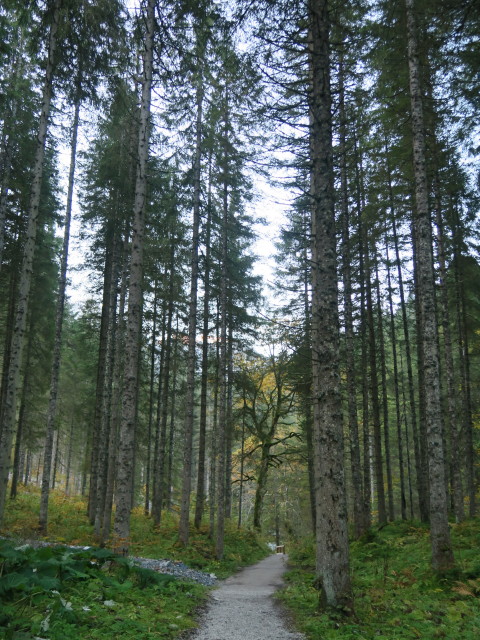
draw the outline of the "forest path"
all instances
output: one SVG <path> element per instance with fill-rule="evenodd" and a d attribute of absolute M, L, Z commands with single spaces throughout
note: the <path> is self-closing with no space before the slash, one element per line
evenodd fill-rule
<path fill-rule="evenodd" d="M 289 630 L 286 623 L 285 616 L 279 604 L 273 600 L 272 595 L 283 584 L 282 576 L 286 568 L 286 555 L 275 554 L 221 582 L 219 587 L 213 591 L 211 601 L 198 629 L 194 634 L 192 640 L 304 640 L 304 635 Z"/>

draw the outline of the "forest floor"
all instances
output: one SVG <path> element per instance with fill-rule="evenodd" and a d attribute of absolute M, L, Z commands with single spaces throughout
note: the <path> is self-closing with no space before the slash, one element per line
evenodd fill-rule
<path fill-rule="evenodd" d="M 86 516 L 86 502 L 79 498 L 67 497 L 60 491 L 51 492 L 48 537 L 38 537 L 39 492 L 35 487 L 22 488 L 16 500 L 9 500 L 0 536 L 10 540 L 0 540 L 0 640 L 101 640 L 118 636 L 124 640 L 172 640 L 184 632 L 196 627 L 198 614 L 207 598 L 212 580 L 198 580 L 198 576 L 225 578 L 243 566 L 253 564 L 270 553 L 251 531 L 239 530 L 232 525 L 226 527 L 224 561 L 217 561 L 207 527 L 191 531 L 190 545 L 186 548 L 178 543 L 178 516 L 174 513 L 165 515 L 161 527 L 155 528 L 151 520 L 139 508 L 132 513 L 130 549 L 131 557 L 123 558 L 115 555 L 112 550 L 97 548 L 92 528 Z M 140 567 L 132 559 L 143 559 Z M 162 566 L 159 574 L 157 563 L 163 559 Z M 34 546 L 22 544 L 35 539 Z"/>
<path fill-rule="evenodd" d="M 213 591 L 208 608 L 200 622 L 200 628 L 193 636 L 194 640 L 301 640 L 304 636 L 289 629 L 284 613 L 279 604 L 273 600 L 272 594 L 283 585 L 282 576 L 286 569 L 286 556 L 276 554 L 268 557 L 256 564 L 243 570 L 222 582 L 218 588 Z"/>
<path fill-rule="evenodd" d="M 350 543 L 350 562 L 354 596 L 354 610 L 347 615 L 341 612 L 326 612 L 319 609 L 319 593 L 315 586 L 315 556 L 313 539 L 304 539 L 289 545 L 290 569 L 285 576 L 286 587 L 278 594 L 294 618 L 297 627 L 311 640 L 435 640 L 441 638 L 448 640 L 478 640 L 480 636 L 480 518 L 450 525 L 456 563 L 456 567 L 444 575 L 436 575 L 431 568 L 430 536 L 428 526 L 416 521 L 397 521 L 382 527 L 373 527 L 359 540 Z"/>

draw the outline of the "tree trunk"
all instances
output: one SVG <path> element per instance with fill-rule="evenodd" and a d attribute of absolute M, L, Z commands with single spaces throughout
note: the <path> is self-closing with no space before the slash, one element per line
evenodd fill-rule
<path fill-rule="evenodd" d="M 253 526 L 259 533 L 261 530 L 261 518 L 263 505 L 263 501 L 266 491 L 266 487 L 268 472 L 268 466 L 270 449 L 271 445 L 268 443 L 261 446 L 261 459 L 256 481 L 256 489 L 254 502 L 253 519 Z"/>
<path fill-rule="evenodd" d="M 215 534 L 215 526 L 217 487 L 217 468 L 218 446 L 217 435 L 218 437 L 218 407 L 220 379 L 220 327 L 219 302 L 217 299 L 216 326 L 216 338 L 215 342 L 216 346 L 215 363 L 216 363 L 214 385 L 213 410 L 213 417 L 211 435 L 211 443 L 210 452 L 211 456 L 210 471 L 209 498 L 209 535 L 212 540 Z"/>
<path fill-rule="evenodd" d="M 460 263 L 460 235 L 456 224 L 454 230 L 454 271 L 456 291 L 456 318 L 459 339 L 458 344 L 458 352 L 461 372 L 462 399 L 464 407 L 462 418 L 464 427 L 466 454 L 466 477 L 467 493 L 469 497 L 469 515 L 472 519 L 476 514 L 476 498 L 475 475 L 475 453 L 473 437 L 473 428 L 470 374 L 470 364 L 468 338 L 466 322 L 466 314 L 465 295 L 463 281 L 463 276 Z"/>
<path fill-rule="evenodd" d="M 104 391 L 102 395 L 104 403 L 101 412 L 100 431 L 98 441 L 97 476 L 96 501 L 96 507 L 94 525 L 94 534 L 101 539 L 104 520 L 108 470 L 110 435 L 112 424 L 112 399 L 115 362 L 115 354 L 117 326 L 117 295 L 120 265 L 120 241 L 119 234 L 115 232 L 112 251 L 113 255 L 112 278 L 111 277 L 107 314 L 108 320 L 104 386 Z"/>
<path fill-rule="evenodd" d="M 203 89 L 199 80 L 196 95 L 197 103 L 196 142 L 194 166 L 193 172 L 194 176 L 194 189 L 191 264 L 191 278 L 189 310 L 187 388 L 186 409 L 184 431 L 184 450 L 181 505 L 179 532 L 179 538 L 183 545 L 187 545 L 189 540 L 189 523 L 192 470 L 192 452 L 194 417 L 195 383 L 196 353 L 197 305 L 199 259 L 200 199 L 201 156 L 202 148 L 202 134 L 201 129 L 202 123 Z"/>
<path fill-rule="evenodd" d="M 173 361 L 172 393 L 170 407 L 170 414 L 169 435 L 167 461 L 166 485 L 166 505 L 168 509 L 172 508 L 173 474 L 173 465 L 175 438 L 175 426 L 176 406 L 179 357 L 178 353 L 179 347 L 179 321 L 177 312 L 176 323 L 175 344 L 174 348 Z"/>
<path fill-rule="evenodd" d="M 70 496 L 70 481 L 72 465 L 73 450 L 74 430 L 75 423 L 72 416 L 71 422 L 68 443 L 67 461 L 66 468 L 65 491 L 66 496 Z"/>
<path fill-rule="evenodd" d="M 372 407 L 375 483 L 377 494 L 378 522 L 384 525 L 387 521 L 384 485 L 382 444 L 381 431 L 380 408 L 378 393 L 377 349 L 373 311 L 373 305 L 371 287 L 372 272 L 370 266 L 370 260 L 368 243 L 366 239 L 362 242 L 365 252 L 367 266 L 365 283 L 366 289 L 367 315 L 369 339 L 370 373 L 370 392 Z M 364 232 L 360 231 L 361 236 Z"/>
<path fill-rule="evenodd" d="M 225 103 L 224 150 L 223 215 L 221 241 L 221 275 L 219 309 L 220 331 L 219 371 L 218 424 L 217 442 L 218 454 L 216 491 L 217 495 L 217 520 L 215 548 L 217 560 L 222 560 L 224 552 L 224 540 L 226 509 L 226 471 L 227 415 L 228 385 L 227 358 L 228 354 L 227 343 L 227 324 L 228 320 L 227 307 L 228 285 L 228 247 L 229 197 L 228 189 L 229 163 L 227 144 L 229 132 L 228 101 L 228 89 L 226 89 Z"/>
<path fill-rule="evenodd" d="M 206 445 L 207 403 L 208 371 L 208 353 L 210 289 L 210 270 L 211 218 L 212 214 L 211 209 L 211 175 L 209 178 L 209 190 L 207 208 L 204 272 L 203 328 L 202 335 L 202 361 L 200 407 L 199 444 L 197 486 L 196 504 L 194 524 L 196 529 L 200 528 L 204 509 L 205 497 L 205 467 Z"/>
<path fill-rule="evenodd" d="M 413 0 L 405 0 L 407 19 L 408 55 L 413 141 L 413 155 L 416 209 L 414 219 L 417 254 L 417 271 L 422 330 L 421 340 L 423 345 L 425 388 L 425 409 L 427 434 L 430 495 L 430 522 L 431 530 L 432 564 L 435 571 L 444 571 L 454 566 L 454 560 L 448 524 L 448 509 L 445 485 L 445 460 L 444 456 L 440 394 L 440 380 L 432 250 L 432 234 L 429 210 L 425 149 L 425 135 L 420 77 L 420 69 L 417 49 L 416 30 Z"/>
<path fill-rule="evenodd" d="M 116 498 L 115 531 L 118 549 L 123 553 L 128 553 L 128 541 L 130 533 L 130 514 L 132 502 L 133 488 L 135 432 L 136 428 L 140 342 L 142 314 L 143 255 L 147 178 L 147 166 L 149 142 L 149 129 L 154 43 L 155 16 L 156 0 L 148 0 L 145 18 L 145 46 L 143 64 L 142 92 L 139 123 L 137 168 L 132 233 L 129 290 L 125 350 L 125 366 L 122 405 L 122 415 L 119 436 L 118 458 L 116 484 Z"/>
<path fill-rule="evenodd" d="M 50 394 L 47 418 L 41 497 L 40 502 L 39 529 L 44 536 L 47 532 L 49 491 L 49 483 L 52 455 L 52 449 L 57 409 L 57 401 L 60 370 L 64 312 L 67 282 L 67 273 L 73 194 L 75 173 L 79 120 L 81 101 L 79 96 L 80 88 L 78 81 L 77 86 L 77 96 L 74 109 L 74 115 L 72 127 L 71 153 L 67 195 L 61 263 L 60 268 L 58 294 L 56 312 L 53 358 L 50 382 Z"/>
<path fill-rule="evenodd" d="M 227 519 L 231 518 L 232 504 L 232 468 L 233 462 L 232 458 L 233 440 L 233 344 L 233 332 L 231 315 L 229 312 L 227 322 L 228 326 L 227 349 L 227 395 L 226 418 L 226 449 L 225 454 L 226 458 L 225 481 L 225 515 Z"/>
<path fill-rule="evenodd" d="M 405 476 L 403 452 L 402 420 L 400 399 L 399 376 L 396 329 L 395 328 L 395 319 L 393 303 L 393 293 L 387 233 L 385 233 L 385 245 L 387 273 L 387 290 L 389 310 L 390 338 L 392 348 L 394 388 L 396 417 L 398 453 L 398 458 L 400 481 L 400 504 L 402 521 L 407 519 L 407 511 L 405 487 Z"/>
<path fill-rule="evenodd" d="M 114 368 L 112 374 L 112 389 L 109 434 L 107 466 L 104 512 L 102 519 L 101 544 L 105 544 L 110 534 L 114 491 L 117 451 L 119 426 L 121 419 L 121 397 L 123 385 L 125 329 L 125 312 L 127 289 L 127 263 L 126 259 L 129 242 L 129 233 L 127 229 L 123 243 L 122 259 L 123 265 L 119 298 L 118 325 L 115 334 Z"/>
<path fill-rule="evenodd" d="M 461 473 L 460 440 L 460 432 L 456 406 L 455 379 L 452 340 L 450 324 L 449 295 L 447 285 L 447 272 L 444 236 L 444 229 L 439 192 L 439 179 L 437 174 L 436 179 L 436 216 L 438 257 L 441 318 L 443 332 L 443 346 L 444 362 L 447 396 L 447 418 L 448 422 L 447 432 L 449 437 L 450 459 L 450 475 L 453 498 L 453 506 L 456 522 L 462 522 L 465 516 L 464 505 L 464 498 Z"/>
<path fill-rule="evenodd" d="M 35 251 L 43 170 L 44 154 L 51 100 L 54 68 L 54 60 L 57 43 L 58 22 L 62 0 L 56 0 L 54 5 L 49 36 L 48 53 L 45 72 L 40 119 L 36 142 L 35 156 L 32 174 L 32 184 L 22 268 L 21 269 L 15 324 L 8 374 L 8 381 L 2 417 L 3 421 L 1 431 L 0 454 L 0 525 L 3 521 L 9 472 L 11 464 L 11 451 L 15 429 L 17 406 L 17 396 L 19 386 L 25 339 L 25 335 L 33 270 L 32 266 Z"/>
<path fill-rule="evenodd" d="M 389 427 L 389 418 L 387 388 L 386 367 L 385 344 L 383 324 L 383 317 L 381 301 L 379 273 L 378 270 L 378 261 L 375 252 L 375 274 L 377 306 L 379 344 L 380 367 L 382 394 L 383 426 L 384 439 L 385 459 L 387 478 L 388 502 L 388 514 L 390 522 L 395 520 L 392 471 L 391 464 L 390 438 Z"/>
<path fill-rule="evenodd" d="M 170 267 L 170 280 L 166 328 L 166 341 L 164 357 L 164 361 L 162 369 L 162 394 L 160 402 L 161 412 L 161 421 L 159 439 L 158 457 L 157 499 L 158 504 L 154 516 L 154 525 L 159 526 L 161 519 L 161 513 L 166 493 L 165 489 L 166 465 L 167 434 L 168 410 L 168 404 L 170 385 L 171 351 L 172 339 L 172 326 L 174 307 L 174 302 L 173 298 L 174 290 L 175 241 L 172 239 Z"/>
<path fill-rule="evenodd" d="M 157 326 L 157 281 L 155 281 L 154 290 L 154 305 L 153 310 L 151 346 L 150 365 L 149 400 L 147 439 L 147 454 L 146 469 L 145 496 L 144 513 L 147 517 L 150 512 L 150 494 L 152 453 L 151 446 L 153 429 L 154 405 L 155 370 L 156 354 Z"/>
<path fill-rule="evenodd" d="M 92 433 L 92 444 L 90 466 L 90 486 L 88 506 L 88 514 L 90 522 L 93 526 L 95 519 L 95 515 L 97 511 L 99 459 L 100 442 L 102 427 L 104 420 L 104 410 L 107 405 L 105 397 L 107 387 L 106 383 L 107 367 L 108 333 L 110 324 L 109 309 L 109 301 L 111 295 L 114 263 L 113 246 L 113 240 L 115 233 L 112 224 L 107 224 L 106 241 L 103 281 L 103 291 L 99 341 L 94 417 Z"/>
<path fill-rule="evenodd" d="M 423 522 L 428 522 L 428 493 L 422 466 L 420 448 L 420 441 L 418 425 L 414 386 L 411 342 L 409 324 L 407 314 L 403 276 L 398 238 L 395 217 L 395 212 L 393 204 L 393 191 L 391 181 L 390 182 L 391 217 L 395 254 L 395 261 L 397 269 L 397 275 L 399 286 L 400 303 L 402 318 L 402 322 L 405 345 L 405 351 L 407 374 L 409 404 L 415 463 L 416 480 L 418 493 L 420 518 Z"/>
<path fill-rule="evenodd" d="M 241 442 L 240 465 L 239 490 L 238 515 L 238 519 L 237 528 L 240 529 L 242 525 L 243 492 L 244 482 L 245 444 L 245 423 L 246 403 L 245 390 L 243 390 L 242 401 L 243 399 Z"/>
<path fill-rule="evenodd" d="M 26 412 L 27 401 L 30 391 L 30 384 L 31 368 L 30 366 L 33 340 L 33 331 L 30 329 L 26 353 L 26 364 L 22 387 L 22 391 L 15 445 L 13 469 L 10 498 L 15 499 L 17 495 L 17 487 L 20 474 L 19 461 L 20 463 L 20 453 L 25 433 L 25 428 L 27 425 Z"/>
<path fill-rule="evenodd" d="M 362 482 L 356 389 L 355 353 L 352 296 L 351 254 L 350 247 L 350 221 L 348 201 L 346 130 L 345 96 L 344 81 L 344 66 L 341 60 L 339 73 L 340 109 L 340 155 L 339 159 L 341 184 L 342 240 L 342 253 L 343 263 L 342 267 L 343 281 L 345 328 L 346 389 L 347 393 L 348 415 L 348 429 L 350 441 L 350 450 L 353 493 L 354 524 L 355 538 L 359 538 L 365 532 L 365 524 L 363 498 L 363 482 Z"/>
<path fill-rule="evenodd" d="M 317 572 L 321 586 L 321 601 L 324 606 L 352 606 L 352 594 L 349 571 L 349 558 L 343 451 L 343 425 L 340 390 L 337 282 L 336 265 L 336 243 L 334 223 L 334 212 L 329 37 L 330 25 L 327 0 L 309 0 L 310 32 L 311 36 L 309 56 L 310 72 L 310 146 L 313 189 L 312 220 L 312 361 L 314 435 L 317 520 L 316 542 Z"/>

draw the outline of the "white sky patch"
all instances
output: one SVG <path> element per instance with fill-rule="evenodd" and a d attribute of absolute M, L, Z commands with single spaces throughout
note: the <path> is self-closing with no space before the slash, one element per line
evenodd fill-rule
<path fill-rule="evenodd" d="M 270 302 L 274 294 L 275 263 L 276 243 L 279 239 L 281 227 L 287 223 L 286 213 L 289 203 L 285 201 L 286 193 L 283 189 L 269 185 L 264 179 L 260 178 L 255 186 L 259 196 L 253 205 L 256 217 L 265 219 L 266 224 L 256 223 L 255 228 L 257 239 L 252 247 L 253 253 L 258 257 L 253 268 L 254 275 L 260 275 L 263 280 L 264 294 Z"/>

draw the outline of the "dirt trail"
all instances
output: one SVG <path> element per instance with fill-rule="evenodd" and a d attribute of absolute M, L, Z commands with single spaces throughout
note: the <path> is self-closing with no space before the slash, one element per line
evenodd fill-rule
<path fill-rule="evenodd" d="M 281 608 L 272 598 L 272 594 L 283 584 L 282 575 L 285 570 L 286 555 L 277 554 L 268 557 L 259 563 L 244 570 L 222 582 L 219 587 L 213 591 L 211 602 L 202 620 L 199 628 L 191 640 L 304 640 L 304 635 L 289 630 Z"/>

